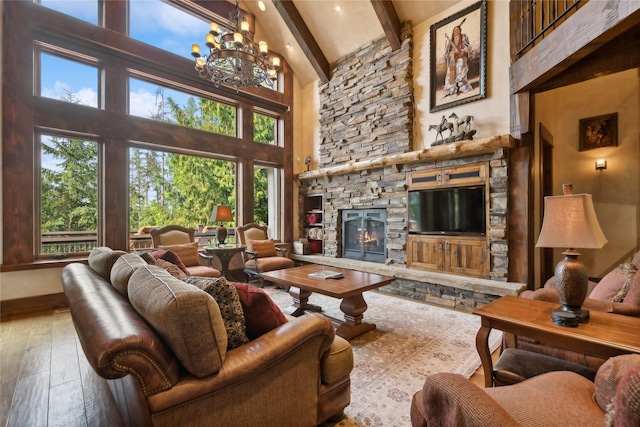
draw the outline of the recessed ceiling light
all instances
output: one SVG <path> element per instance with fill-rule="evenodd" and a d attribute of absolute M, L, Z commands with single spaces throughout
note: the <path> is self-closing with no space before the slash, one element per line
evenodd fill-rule
<path fill-rule="evenodd" d="M 291 49 L 291 44 L 289 43 L 286 44 L 286 49 Z"/>
<path fill-rule="evenodd" d="M 339 13 L 342 12 L 342 6 L 339 4 L 335 6 L 336 13 L 337 12 Z"/>
<path fill-rule="evenodd" d="M 264 2 L 261 0 L 259 1 L 258 2 L 258 6 L 261 11 L 264 12 L 266 11 L 266 7 Z"/>

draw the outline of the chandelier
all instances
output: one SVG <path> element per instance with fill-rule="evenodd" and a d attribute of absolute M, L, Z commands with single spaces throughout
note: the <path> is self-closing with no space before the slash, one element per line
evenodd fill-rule
<path fill-rule="evenodd" d="M 209 49 L 209 55 L 200 55 L 200 45 L 192 44 L 192 54 L 195 58 L 195 68 L 199 73 L 201 77 L 207 77 L 218 87 L 222 84 L 230 85 L 236 88 L 236 92 L 240 87 L 254 86 L 258 88 L 263 84 L 273 88 L 273 83 L 277 78 L 277 72 L 280 67 L 280 58 L 276 56 L 268 57 L 268 50 L 267 43 L 263 41 L 256 43 L 252 40 L 249 30 L 249 24 L 240 12 L 238 0 L 236 0 L 235 7 L 229 16 L 229 28 L 221 28 L 216 22 L 211 22 L 210 31 L 206 36 L 206 45 Z"/>

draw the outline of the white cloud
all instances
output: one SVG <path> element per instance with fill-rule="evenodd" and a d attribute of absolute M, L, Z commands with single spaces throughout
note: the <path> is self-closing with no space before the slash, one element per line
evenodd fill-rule
<path fill-rule="evenodd" d="M 156 95 L 140 88 L 139 90 L 130 92 L 130 115 L 149 118 L 157 112 L 156 101 Z"/>
<path fill-rule="evenodd" d="M 41 89 L 41 96 L 59 100 L 67 98 L 69 93 L 73 94 L 75 100 L 79 102 L 80 104 L 95 107 L 99 106 L 97 101 L 98 96 L 95 90 L 92 88 L 85 87 L 75 91 L 69 83 L 68 83 L 57 80 L 52 88 L 45 87 Z"/>
<path fill-rule="evenodd" d="M 201 31 L 201 27 L 203 21 L 168 4 L 158 1 L 133 1 L 130 3 L 131 11 L 131 16 L 137 18 L 131 25 L 135 25 L 137 32 L 156 32 L 159 28 L 170 35 L 182 37 L 186 36 L 193 37 L 198 35 Z"/>

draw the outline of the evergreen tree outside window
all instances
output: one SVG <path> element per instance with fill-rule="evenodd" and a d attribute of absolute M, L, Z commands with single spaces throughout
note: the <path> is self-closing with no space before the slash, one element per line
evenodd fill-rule
<path fill-rule="evenodd" d="M 98 245 L 97 233 L 98 227 L 98 143 L 94 141 L 46 134 L 40 136 L 41 167 L 40 174 L 40 223 L 41 237 L 40 255 L 48 255 L 88 252 Z"/>

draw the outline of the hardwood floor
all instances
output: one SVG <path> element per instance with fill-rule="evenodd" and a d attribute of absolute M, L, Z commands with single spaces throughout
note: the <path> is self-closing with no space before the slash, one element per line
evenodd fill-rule
<path fill-rule="evenodd" d="M 58 311 L 27 316 L 13 316 L 0 323 L 0 426 L 122 426 L 122 421 L 106 381 L 96 375 L 84 356 L 68 311 Z"/>
<path fill-rule="evenodd" d="M 95 374 L 85 357 L 75 331 L 70 314 L 66 309 L 57 311 L 30 315 L 10 316 L 0 323 L 0 426 L 96 426 L 119 427 L 123 423 L 106 381 Z M 472 382 L 483 388 L 484 378 L 481 368 L 471 378 Z M 498 358 L 495 351 L 494 359 Z"/>

